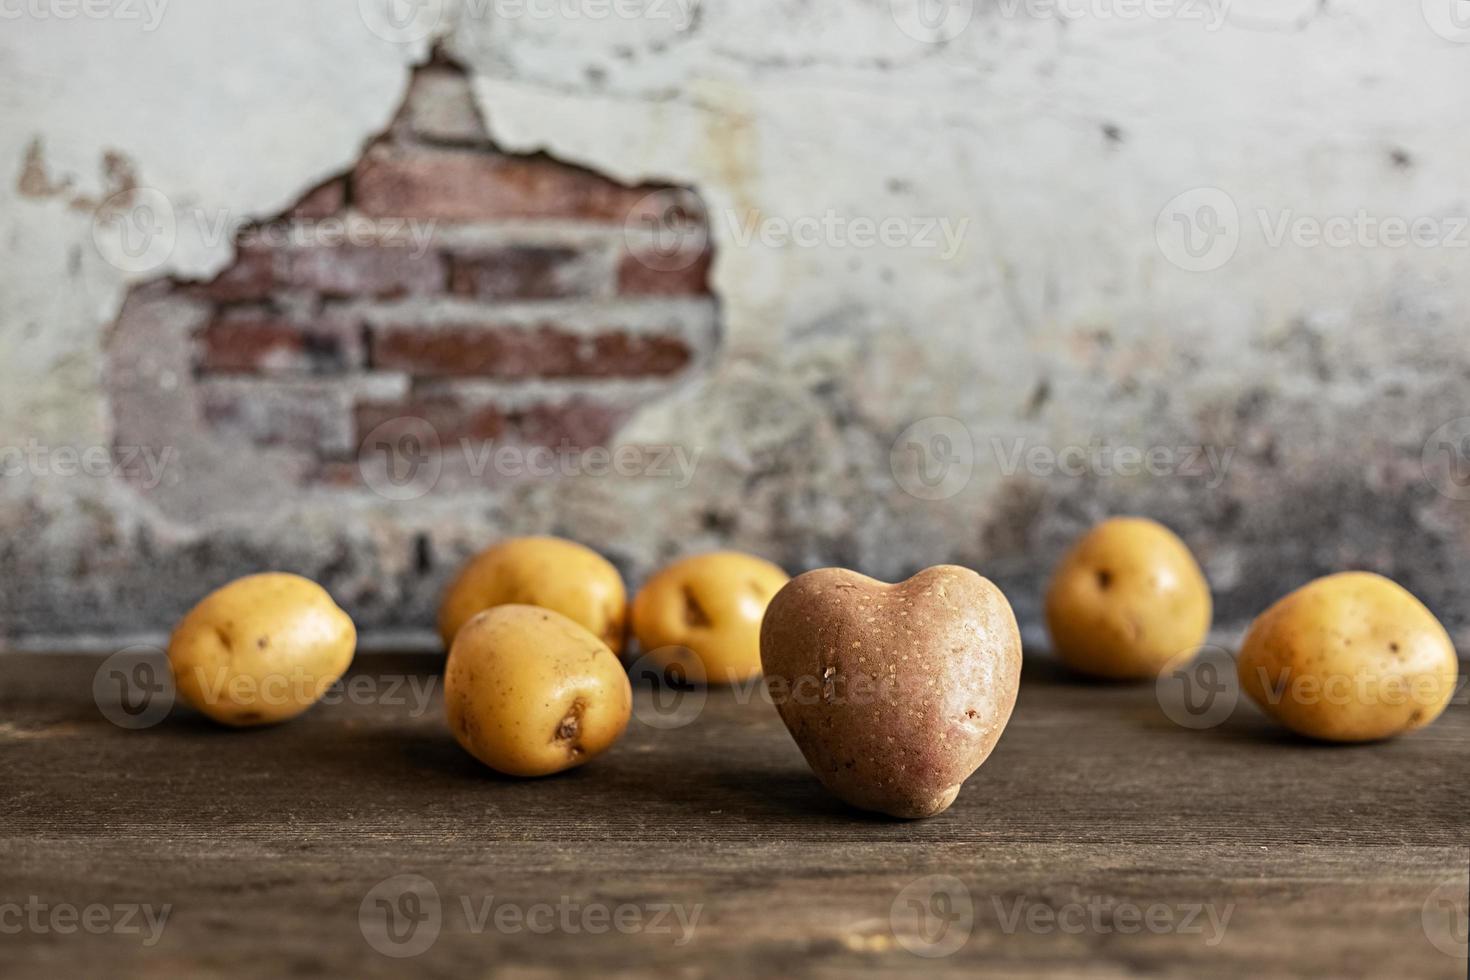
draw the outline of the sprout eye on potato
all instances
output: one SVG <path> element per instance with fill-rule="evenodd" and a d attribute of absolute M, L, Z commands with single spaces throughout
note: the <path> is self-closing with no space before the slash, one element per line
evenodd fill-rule
<path fill-rule="evenodd" d="M 631 616 L 633 631 L 642 649 L 661 667 L 681 666 L 687 680 L 717 684 L 734 684 L 761 676 L 760 627 L 769 601 L 790 579 L 781 568 L 760 558 L 736 552 L 719 552 L 686 558 L 669 565 L 648 580 L 633 601 Z"/>
<path fill-rule="evenodd" d="M 352 660 L 357 635 L 351 619 L 318 584 L 298 576 L 280 572 L 243 577 L 208 595 L 186 615 L 172 634 L 168 654 L 179 696 L 216 722 L 239 727 L 269 724 L 292 718 L 308 709 L 343 675 Z"/>
<path fill-rule="evenodd" d="M 1391 580 L 1371 573 L 1349 572 L 1318 579 L 1279 600 L 1255 620 L 1242 645 L 1237 663 L 1240 685 L 1270 716 L 1297 733 L 1322 740 L 1353 742 L 1383 739 L 1428 725 L 1442 713 L 1454 692 L 1458 671 L 1457 655 L 1447 631 L 1418 599 Z"/>
<path fill-rule="evenodd" d="M 439 613 L 439 628 L 446 650 L 450 647 L 459 629 L 473 616 L 496 605 L 515 604 L 538 606 L 559 612 L 597 635 L 615 653 L 621 653 L 624 642 L 627 600 L 625 586 L 616 568 L 598 553 L 574 542 L 548 536 L 510 539 L 484 551 L 469 562 L 447 590 Z"/>
<path fill-rule="evenodd" d="M 456 635 L 445 668 L 445 709 L 449 727 L 463 747 L 488 767 L 509 775 L 527 777 L 547 775 L 584 764 L 608 749 L 621 736 L 630 718 L 632 694 L 628 677 L 619 659 L 600 638 L 563 615 L 547 609 L 521 605 L 499 605 L 472 618 Z"/>
<path fill-rule="evenodd" d="M 1200 647 L 1209 633 L 1213 606 L 1208 583 L 1189 549 L 1171 530 L 1149 519 L 1114 517 L 1095 526 L 1077 542 L 1056 569 L 1045 597 L 1045 617 L 1056 655 L 1076 670 L 1108 679 L 1153 679 L 1175 656 Z"/>

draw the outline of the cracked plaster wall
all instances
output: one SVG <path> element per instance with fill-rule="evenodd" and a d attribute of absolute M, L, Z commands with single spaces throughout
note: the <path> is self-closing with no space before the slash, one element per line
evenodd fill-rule
<path fill-rule="evenodd" d="M 131 283 L 162 274 L 205 278 L 231 261 L 231 247 L 184 221 L 166 265 L 129 277 L 104 261 L 93 239 L 95 206 L 127 182 L 158 189 L 177 208 L 223 209 L 242 221 L 276 212 L 327 175 L 347 169 L 396 109 L 410 73 L 435 42 L 473 73 L 477 104 L 502 149 L 546 152 L 629 183 L 656 181 L 694 186 L 711 211 L 724 346 L 711 374 L 638 414 L 622 438 L 695 447 L 702 455 L 691 485 L 603 478 L 546 479 L 472 496 L 431 494 L 410 504 L 283 494 L 267 519 L 181 524 L 157 513 L 120 481 L 23 472 L 0 481 L 6 584 L 0 592 L 0 629 L 19 642 L 159 632 L 209 584 L 267 564 L 319 576 L 371 632 L 394 637 L 427 626 L 438 589 L 462 554 L 497 534 L 554 530 L 606 550 L 635 581 L 666 556 L 723 545 L 759 551 L 794 569 L 838 562 L 890 579 L 941 560 L 971 564 L 1002 583 L 1034 637 L 1039 583 L 1068 538 L 1110 512 L 1150 513 L 1178 528 L 1203 557 L 1227 632 L 1306 577 L 1341 567 L 1374 567 L 1411 586 L 1463 637 L 1470 626 L 1470 508 L 1424 475 L 1424 441 L 1442 424 L 1470 414 L 1467 248 L 1270 246 L 1256 214 L 1434 216 L 1446 222 L 1470 210 L 1464 101 L 1470 50 L 1435 33 L 1417 8 L 1384 0 L 1236 4 L 1214 29 L 1190 19 L 1028 16 L 1014 4 L 978 2 L 965 29 L 946 43 L 921 43 L 902 30 L 889 2 L 705 1 L 688 18 L 503 17 L 486 4 L 438 6 L 431 35 L 394 42 L 364 28 L 364 3 L 169 5 L 152 32 L 114 20 L 24 19 L 0 32 L 0 167 L 0 401 L 0 445 L 109 446 L 111 425 L 101 375 L 103 341 Z M 1205 446 L 1234 453 L 1218 487 L 1199 477 L 1006 472 L 993 439 L 1006 446 Z M 1239 210 L 1240 243 L 1232 259 L 1207 273 L 1172 265 L 1156 233 L 1156 217 L 1178 193 L 1219 187 Z M 974 473 L 954 495 L 930 501 L 905 491 L 889 462 L 896 438 L 914 421 L 934 415 L 960 420 L 973 445 Z M 855 248 L 832 235 L 807 248 L 748 239 L 749 221 L 821 218 L 967 222 L 956 254 L 922 246 Z"/>

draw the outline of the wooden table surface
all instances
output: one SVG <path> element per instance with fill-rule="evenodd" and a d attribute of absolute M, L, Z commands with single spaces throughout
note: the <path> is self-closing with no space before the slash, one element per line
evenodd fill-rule
<path fill-rule="evenodd" d="M 1152 686 L 1101 686 L 1074 680 L 1043 658 L 1028 658 L 1018 708 L 997 749 L 947 813 L 924 822 L 897 822 L 852 812 L 823 793 L 766 699 L 720 692 L 672 708 L 640 689 L 637 716 L 613 752 L 576 772 L 536 782 L 502 779 L 470 760 L 446 733 L 433 657 L 360 656 L 346 690 L 289 725 L 244 732 L 220 730 L 180 707 L 151 727 L 122 728 L 105 718 L 93 693 L 100 657 L 0 656 L 0 977 L 390 976 L 408 970 L 428 976 L 845 975 L 856 971 L 1053 976 L 1289 976 L 1463 977 L 1470 709 L 1458 702 L 1430 729 L 1387 744 L 1330 748 L 1283 735 L 1248 707 L 1203 731 L 1179 726 L 1162 713 Z"/>

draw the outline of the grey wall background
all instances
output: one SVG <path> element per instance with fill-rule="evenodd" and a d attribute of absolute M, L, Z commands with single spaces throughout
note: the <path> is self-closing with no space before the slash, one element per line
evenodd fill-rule
<path fill-rule="evenodd" d="M 7 461 L 0 487 L 0 627 L 11 646 L 111 645 L 162 632 L 209 587 L 262 567 L 294 570 L 321 580 L 380 642 L 426 638 L 441 586 L 465 554 L 503 535 L 549 531 L 605 551 L 635 584 L 668 557 L 722 546 L 757 551 L 795 570 L 838 563 L 890 580 L 946 560 L 976 567 L 1003 585 L 1033 639 L 1044 575 L 1073 535 L 1108 513 L 1149 514 L 1175 527 L 1202 557 L 1227 635 L 1281 593 L 1325 571 L 1367 567 L 1395 577 L 1426 601 L 1463 642 L 1470 633 L 1470 380 L 1466 83 L 1470 81 L 1470 27 L 1454 19 L 1454 0 L 968 2 L 815 4 L 788 0 L 513 3 L 158 3 L 66 16 L 58 3 L 10 16 L 0 44 L 0 439 Z M 649 466 L 664 448 L 694 461 L 690 472 L 606 474 L 580 453 L 556 476 L 449 474 L 405 501 L 375 491 L 370 476 L 336 486 L 291 479 L 290 460 L 241 441 L 123 427 L 132 404 L 108 365 L 124 310 L 171 283 L 205 281 L 237 260 L 233 228 L 281 214 L 326 179 L 351 171 L 400 110 L 415 67 L 437 58 L 467 72 L 466 88 L 430 97 L 447 114 L 469 98 L 498 151 L 567 163 L 621 185 L 688 187 L 703 203 L 713 253 L 714 337 L 676 384 L 604 390 L 622 406 L 613 439 Z M 166 371 L 152 375 L 154 413 L 187 422 L 200 408 Z M 134 351 L 163 350 L 182 329 L 157 310 L 127 332 Z M 120 248 L 130 221 L 166 212 L 168 231 L 136 255 Z M 141 442 L 173 453 L 156 487 L 126 454 Z M 559 216 L 536 222 L 535 234 L 579 235 L 580 222 Z M 530 397 L 541 380 L 501 379 L 495 397 Z M 592 297 L 571 311 L 591 323 L 617 303 Z"/>

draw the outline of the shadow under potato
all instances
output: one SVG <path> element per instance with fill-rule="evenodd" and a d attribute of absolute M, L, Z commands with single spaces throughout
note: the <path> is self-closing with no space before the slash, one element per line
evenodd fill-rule
<path fill-rule="evenodd" d="M 1048 651 L 1028 650 L 1024 651 L 1021 679 L 1022 689 L 1029 684 L 1063 687 L 1119 688 L 1138 687 L 1152 682 L 1133 679 L 1117 679 L 1096 677 L 1074 669 Z"/>

